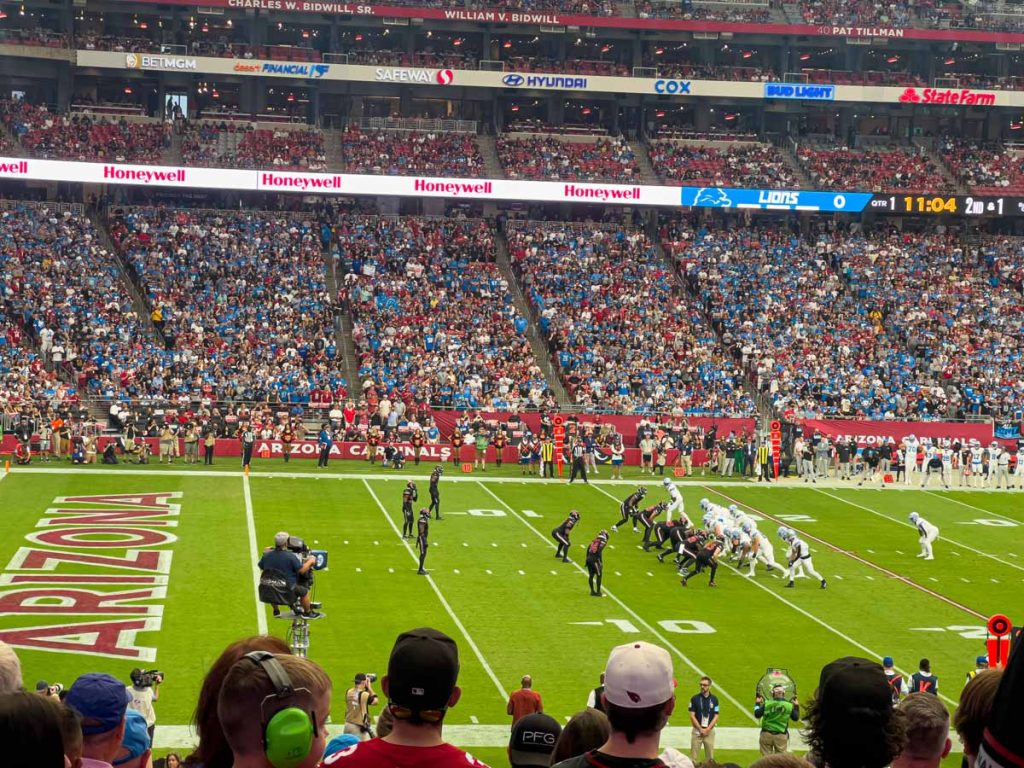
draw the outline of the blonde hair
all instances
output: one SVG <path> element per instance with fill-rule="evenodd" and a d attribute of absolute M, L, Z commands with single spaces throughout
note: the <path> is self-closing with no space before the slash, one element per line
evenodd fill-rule
<path fill-rule="evenodd" d="M 19 659 L 12 647 L 0 640 L 0 693 L 12 693 L 18 691 L 22 688 L 22 673 Z"/>
<path fill-rule="evenodd" d="M 993 708 L 995 698 L 1003 673 L 1002 668 L 994 668 L 980 672 L 966 684 L 961 693 L 959 703 L 954 716 L 954 726 L 963 744 L 965 753 L 971 756 L 977 755 L 980 746 L 985 725 Z"/>

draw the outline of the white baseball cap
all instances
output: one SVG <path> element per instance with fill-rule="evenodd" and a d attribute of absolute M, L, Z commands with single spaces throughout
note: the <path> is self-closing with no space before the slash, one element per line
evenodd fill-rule
<path fill-rule="evenodd" d="M 609 656 L 605 674 L 605 696 L 610 703 L 620 707 L 634 709 L 652 707 L 672 699 L 675 685 L 671 659 L 667 650 L 655 645 L 641 641 L 615 647 Z"/>

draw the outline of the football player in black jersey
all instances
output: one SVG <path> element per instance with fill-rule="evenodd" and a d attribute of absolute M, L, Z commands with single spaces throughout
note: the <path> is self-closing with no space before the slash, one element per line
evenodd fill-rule
<path fill-rule="evenodd" d="M 418 492 L 415 482 L 409 481 L 403 491 L 402 500 L 403 528 L 403 538 L 413 538 L 413 528 L 414 522 L 412 505 L 418 498 Z"/>
<path fill-rule="evenodd" d="M 555 558 L 561 558 L 564 563 L 570 562 L 568 555 L 570 544 L 570 540 L 569 536 L 572 529 L 579 522 L 580 515 L 578 511 L 572 510 L 566 520 L 552 531 L 552 535 L 557 544 Z"/>
<path fill-rule="evenodd" d="M 631 517 L 633 520 L 633 528 L 634 532 L 638 531 L 637 522 L 637 508 L 639 504 L 646 495 L 647 491 L 644 486 L 639 486 L 636 491 L 620 504 L 620 520 L 612 526 L 612 531 L 617 533 L 619 526 L 625 524 Z"/>
<path fill-rule="evenodd" d="M 590 592 L 591 596 L 599 597 L 603 596 L 601 591 L 603 571 L 603 550 L 608 541 L 608 532 L 603 529 L 587 548 L 586 562 L 589 578 Z"/>
<path fill-rule="evenodd" d="M 428 549 L 428 539 L 430 515 L 429 509 L 421 508 L 417 528 L 417 533 L 416 544 L 419 555 L 419 564 L 418 575 L 426 575 L 427 573 L 424 568 L 424 564 Z"/>
<path fill-rule="evenodd" d="M 436 465 L 430 476 L 429 485 L 429 492 L 431 501 L 429 507 L 429 511 L 433 511 L 437 520 L 441 520 L 438 484 L 440 477 L 443 473 L 443 468 L 440 464 Z"/>
<path fill-rule="evenodd" d="M 668 505 L 666 502 L 660 502 L 646 508 L 639 513 L 638 518 L 641 523 L 645 528 L 642 547 L 644 551 L 649 551 L 650 547 L 654 545 L 650 538 L 655 525 L 655 518 L 663 512 L 664 512 Z"/>

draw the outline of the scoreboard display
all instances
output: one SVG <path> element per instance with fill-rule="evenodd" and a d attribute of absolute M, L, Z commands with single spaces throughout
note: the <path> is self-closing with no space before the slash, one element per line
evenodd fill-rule
<path fill-rule="evenodd" d="M 993 216 L 1024 216 L 1024 197 L 953 195 L 941 195 L 875 194 L 865 209 L 886 213 L 908 215 L 960 215 L 972 217 Z"/>

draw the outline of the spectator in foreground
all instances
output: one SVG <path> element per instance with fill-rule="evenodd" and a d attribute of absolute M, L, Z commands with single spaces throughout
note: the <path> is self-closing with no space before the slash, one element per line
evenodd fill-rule
<path fill-rule="evenodd" d="M 3 762 L 4 768 L 66 768 L 65 753 L 63 745 L 61 708 L 54 698 L 39 696 L 24 690 L 0 694 L 0 739 L 2 739 L 4 755 Z"/>
<path fill-rule="evenodd" d="M 149 768 L 151 761 L 151 747 L 152 743 L 146 718 L 140 713 L 130 708 L 126 713 L 124 737 L 118 755 L 112 763 L 118 768 Z"/>
<path fill-rule="evenodd" d="M 193 724 L 200 741 L 193 753 L 186 757 L 184 764 L 187 768 L 232 768 L 232 753 L 224 734 L 218 714 L 217 706 L 218 698 L 226 676 L 238 660 L 250 651 L 264 651 L 277 654 L 291 653 L 285 640 L 267 635 L 244 638 L 229 645 L 209 668 L 202 684 L 196 709 L 193 718 Z"/>
<path fill-rule="evenodd" d="M 0 694 L 19 691 L 23 685 L 20 661 L 13 648 L 0 640 Z"/>
<path fill-rule="evenodd" d="M 660 750 L 660 735 L 675 707 L 674 680 L 671 658 L 666 650 L 646 642 L 635 642 L 614 648 L 607 663 L 605 689 L 603 695 L 611 732 L 606 742 L 596 749 L 558 763 L 556 768 L 589 768 L 595 765 L 613 765 L 617 768 L 650 768 L 664 765 L 658 757 Z"/>
<path fill-rule="evenodd" d="M 882 668 L 878 663 L 857 657 L 843 657 L 825 666 L 821 671 L 818 688 L 806 714 L 804 737 L 810 749 L 808 759 L 820 768 L 886 768 L 902 750 L 906 742 L 905 716 L 901 710 L 893 708 L 891 690 Z"/>
<path fill-rule="evenodd" d="M 992 713 L 997 691 L 1004 671 L 998 667 L 980 673 L 967 683 L 961 694 L 954 718 L 954 726 L 963 745 L 964 754 L 969 768 L 974 768 L 983 737 L 984 728 Z"/>
<path fill-rule="evenodd" d="M 224 734 L 233 756 L 233 768 L 274 768 L 275 763 L 293 768 L 314 768 L 323 756 L 328 739 L 327 725 L 330 715 L 332 685 L 329 677 L 319 666 L 310 660 L 289 655 L 256 651 L 245 654 L 227 673 L 217 701 L 217 710 Z M 284 715 L 285 722 L 278 724 L 279 734 L 272 733 L 275 729 L 269 725 L 274 717 L 286 710 L 293 710 Z"/>
<path fill-rule="evenodd" d="M 603 709 L 591 707 L 572 716 L 560 734 L 551 757 L 551 766 L 595 749 L 606 742 L 612 730 Z M 601 677 L 602 682 L 601 691 L 603 692 L 604 673 Z M 597 702 L 603 707 L 603 702 Z"/>
<path fill-rule="evenodd" d="M 765 756 L 752 763 L 750 768 L 815 768 L 808 760 L 787 752 L 785 753 L 777 753 Z"/>
<path fill-rule="evenodd" d="M 109 674 L 89 673 L 79 677 L 71 687 L 64 703 L 80 715 L 83 738 L 82 754 L 83 764 L 89 768 L 102 768 L 113 763 L 115 758 L 119 755 L 126 725 L 126 714 L 131 697 L 123 683 Z"/>
<path fill-rule="evenodd" d="M 1018 641 L 1014 646 L 1008 663 L 1001 678 L 989 716 L 985 718 L 981 746 L 978 752 L 977 765 L 995 768 L 1013 768 L 1024 765 L 1024 731 L 1021 727 L 1024 717 L 1024 645 Z"/>
<path fill-rule="evenodd" d="M 512 718 L 513 726 L 522 718 L 528 715 L 543 712 L 543 706 L 540 694 L 532 690 L 532 679 L 530 675 L 524 675 L 521 681 L 521 688 L 511 693 L 507 706 L 507 712 Z"/>
<path fill-rule="evenodd" d="M 521 718 L 513 725 L 508 750 L 509 761 L 511 768 L 527 768 L 531 767 L 546 768 L 551 764 L 551 756 L 562 730 L 556 719 L 542 713 L 532 713 Z"/>
<path fill-rule="evenodd" d="M 937 697 L 922 693 L 911 693 L 900 703 L 899 708 L 906 717 L 907 743 L 902 752 L 892 763 L 892 768 L 937 768 L 953 747 L 949 735 L 949 713 L 946 707 Z"/>
<path fill-rule="evenodd" d="M 390 655 L 387 674 L 381 682 L 393 720 L 393 730 L 385 737 L 364 741 L 349 749 L 326 757 L 320 766 L 340 766 L 344 768 L 378 768 L 384 765 L 429 765 L 433 768 L 488 768 L 485 764 L 443 740 L 442 731 L 444 718 L 448 710 L 456 705 L 461 695 L 461 690 L 457 685 L 459 662 L 457 645 L 453 639 L 433 628 L 419 628 L 400 634 Z"/>

